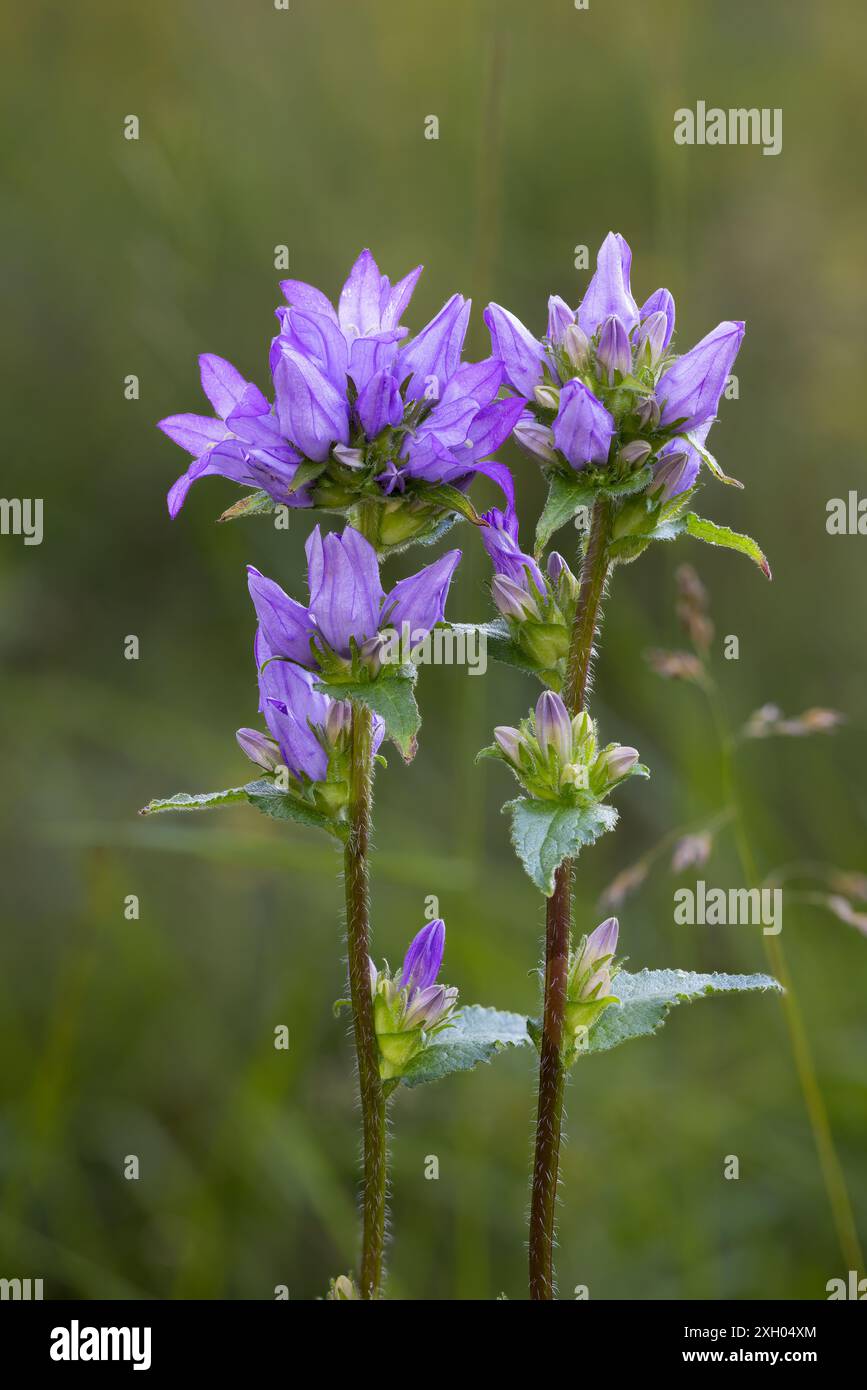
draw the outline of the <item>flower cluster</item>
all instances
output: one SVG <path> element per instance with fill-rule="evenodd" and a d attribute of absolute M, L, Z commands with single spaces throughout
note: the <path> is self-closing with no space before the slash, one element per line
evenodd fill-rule
<path fill-rule="evenodd" d="M 280 586 L 249 565 L 248 581 L 261 632 L 263 662 L 278 658 L 330 679 L 375 679 L 381 668 L 386 633 L 407 625 L 417 642 L 442 620 L 450 584 L 462 552 L 451 550 L 417 573 L 397 582 L 387 595 L 382 587 L 378 559 L 373 546 L 354 528 L 322 536 L 318 525 L 307 539 L 309 603 L 306 607 L 286 594 Z"/>
<path fill-rule="evenodd" d="M 463 495 L 478 471 L 493 477 L 511 498 L 511 478 L 504 466 L 488 461 L 513 430 L 524 404 L 513 397 L 498 399 L 505 368 L 496 356 L 474 364 L 461 361 L 471 306 L 459 293 L 452 296 L 434 318 L 413 338 L 401 323 L 422 269 L 417 268 L 393 286 L 366 249 L 353 265 L 335 308 L 319 289 L 292 279 L 280 284 L 287 303 L 276 311 L 280 329 L 270 348 L 273 402 L 223 359 L 209 354 L 200 359 L 202 385 L 217 418 L 182 413 L 160 421 L 160 428 L 193 456 L 193 462 L 169 492 L 170 515 L 180 510 L 192 482 L 214 473 L 265 492 L 276 503 L 296 507 L 316 506 L 365 516 L 364 530 L 380 551 L 433 535 L 461 502 L 452 495 L 443 500 L 444 485 Z"/>
<path fill-rule="evenodd" d="M 546 337 L 538 340 L 510 311 L 491 303 L 485 314 L 495 356 L 502 361 L 507 384 L 529 404 L 515 428 L 515 438 L 550 471 L 579 471 L 589 482 L 605 488 L 641 473 L 636 485 L 660 507 L 689 492 L 695 486 L 706 439 L 744 333 L 743 322 L 722 322 L 686 354 L 677 358 L 671 350 L 676 316 L 673 297 L 667 289 L 657 289 L 639 309 L 630 288 L 631 250 L 621 235 L 610 232 L 598 253 L 597 269 L 579 306 L 574 312 L 559 296 L 550 297 Z"/>
<path fill-rule="evenodd" d="M 580 806 L 598 801 L 628 776 L 643 772 L 636 749 L 614 743 L 598 749 L 595 724 L 585 710 L 571 719 L 561 697 L 550 689 L 540 695 L 533 712 L 518 727 L 500 726 L 493 731 L 497 746 L 485 752 L 499 757 L 509 765 L 526 791 L 534 798 Z"/>
<path fill-rule="evenodd" d="M 519 524 L 513 507 L 504 512 L 495 508 L 483 514 L 488 526 L 481 533 L 495 572 L 491 587 L 493 600 L 516 646 L 540 672 L 545 682 L 557 690 L 562 687 L 579 590 L 578 583 L 562 555 L 555 551 L 549 554 L 544 575 L 533 557 L 521 551 L 518 538 Z"/>
<path fill-rule="evenodd" d="M 565 1011 L 565 1025 L 568 1045 L 579 1048 L 582 1041 L 609 1004 L 618 1002 L 617 996 L 612 993 L 612 981 L 620 968 L 614 957 L 617 945 L 619 926 L 617 919 L 612 917 L 603 922 L 587 937 L 583 937 L 578 950 L 570 955 L 567 979 L 567 1001 Z"/>
<path fill-rule="evenodd" d="M 424 926 L 411 943 L 400 971 L 393 978 L 386 967 L 379 971 L 371 959 L 370 973 L 374 1007 L 374 1019 L 380 1058 L 380 1073 L 383 1080 L 393 1080 L 403 1075 L 412 1061 L 423 1050 L 432 1034 L 448 1026 L 458 998 L 458 990 L 437 983 L 444 953 L 445 925 L 440 918 Z"/>

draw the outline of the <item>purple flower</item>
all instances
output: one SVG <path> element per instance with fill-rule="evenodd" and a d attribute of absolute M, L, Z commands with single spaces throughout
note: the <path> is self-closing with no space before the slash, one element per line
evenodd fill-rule
<path fill-rule="evenodd" d="M 457 371 L 469 320 L 471 302 L 456 293 L 429 323 L 398 353 L 396 375 L 401 382 L 411 375 L 407 396 L 410 401 L 423 398 L 436 399 L 441 397 L 444 385 Z"/>
<path fill-rule="evenodd" d="M 589 936 L 585 944 L 583 956 L 583 963 L 585 967 L 594 966 L 599 962 L 615 954 L 617 945 L 619 930 L 618 918 L 612 917 L 602 922 Z"/>
<path fill-rule="evenodd" d="M 552 428 L 537 421 L 531 412 L 524 410 L 514 428 L 514 439 L 529 453 L 543 463 L 557 462 Z"/>
<path fill-rule="evenodd" d="M 269 772 L 274 773 L 282 764 L 282 755 L 276 742 L 259 731 L 248 728 L 242 728 L 236 731 L 236 739 L 242 750 L 249 759 Z"/>
<path fill-rule="evenodd" d="M 249 588 L 264 640 L 272 652 L 308 669 L 319 670 L 319 663 L 311 654 L 310 640 L 322 641 L 340 657 L 349 658 L 353 643 L 360 649 L 374 640 L 382 628 L 409 623 L 415 640 L 419 640 L 443 618 L 448 591 L 461 551 L 448 552 L 416 574 L 398 582 L 387 596 L 383 593 L 376 553 L 368 541 L 352 528 L 322 536 L 317 525 L 306 544 L 310 601 L 307 609 L 250 566 Z"/>
<path fill-rule="evenodd" d="M 679 425 L 685 432 L 715 418 L 717 406 L 741 343 L 745 329 L 743 322 L 724 321 L 688 352 L 676 360 L 657 383 L 656 395 L 661 407 L 660 423 L 664 426 Z"/>
<path fill-rule="evenodd" d="M 347 400 L 314 362 L 293 349 L 284 349 L 277 360 L 273 373 L 277 414 L 281 429 L 297 446 L 306 457 L 314 461 L 325 461 L 333 444 L 347 445 L 349 441 L 349 409 Z"/>
<path fill-rule="evenodd" d="M 347 346 L 351 347 L 358 339 L 377 339 L 380 335 L 394 333 L 404 338 L 408 330 L 400 327 L 400 320 L 409 303 L 423 268 L 418 266 L 393 287 L 387 277 L 382 275 L 370 251 L 365 248 L 356 260 L 342 289 L 337 311 L 321 291 L 301 281 L 287 280 L 281 282 L 281 288 L 291 310 L 320 316 L 338 328 Z"/>
<path fill-rule="evenodd" d="M 540 696 L 535 707 L 535 728 L 536 738 L 543 756 L 547 757 L 549 751 L 553 750 L 563 765 L 568 764 L 571 760 L 573 748 L 572 724 L 567 709 L 560 696 L 551 690 L 544 690 Z"/>
<path fill-rule="evenodd" d="M 495 574 L 505 576 L 530 594 L 530 581 L 540 595 L 545 596 L 546 587 L 541 573 L 534 559 L 520 550 L 518 538 L 519 524 L 516 512 L 512 509 L 505 511 L 492 509 L 483 514 L 483 519 L 489 524 L 481 530 L 481 538 L 494 567 Z"/>
<path fill-rule="evenodd" d="M 639 312 L 630 288 L 631 250 L 622 235 L 610 232 L 598 252 L 597 267 L 577 312 L 577 322 L 589 339 L 609 316 L 616 315 L 630 332 L 639 321 Z"/>
<path fill-rule="evenodd" d="M 427 989 L 436 982 L 443 959 L 445 939 L 445 925 L 442 919 L 435 919 L 422 928 L 413 940 L 406 954 L 397 983 L 399 987 L 408 989 L 410 997 L 417 991 Z"/>
<path fill-rule="evenodd" d="M 491 335 L 493 355 L 503 363 L 505 379 L 512 388 L 523 396 L 531 396 L 536 385 L 541 384 L 545 354 L 543 344 L 535 338 L 514 314 L 495 303 L 491 303 L 485 311 L 484 320 Z"/>
<path fill-rule="evenodd" d="M 554 441 L 557 447 L 565 456 L 573 468 L 580 470 L 588 464 L 602 465 L 607 461 L 610 445 L 615 432 L 614 420 L 602 404 L 584 384 L 577 380 L 570 380 L 561 390 L 559 411 L 553 426 Z"/>
<path fill-rule="evenodd" d="M 295 777 L 305 776 L 314 781 L 324 781 L 328 767 L 328 753 L 314 730 L 324 726 L 331 702 L 327 696 L 315 690 L 315 676 L 289 661 L 266 658 L 258 673 L 261 712 L 269 729 L 279 748 L 282 762 Z M 261 658 L 266 649 L 259 640 L 256 645 L 257 657 Z"/>
<path fill-rule="evenodd" d="M 254 384 L 248 383 L 229 362 L 211 353 L 199 357 L 202 388 L 220 418 L 184 414 L 167 417 L 159 422 L 159 429 L 193 456 L 194 461 L 168 492 L 169 516 L 177 516 L 191 485 L 201 477 L 220 475 L 247 486 L 263 489 L 276 500 L 291 506 L 311 505 L 303 490 L 291 494 L 287 491 L 302 457 L 283 435 L 269 403 Z"/>

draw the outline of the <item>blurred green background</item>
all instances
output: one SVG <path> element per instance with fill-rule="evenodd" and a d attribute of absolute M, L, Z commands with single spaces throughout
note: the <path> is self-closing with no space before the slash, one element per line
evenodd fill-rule
<path fill-rule="evenodd" d="M 607 736 L 638 745 L 654 777 L 623 792 L 621 830 L 579 861 L 579 926 L 596 925 L 602 888 L 675 825 L 712 815 L 721 803 L 718 747 L 700 694 L 648 671 L 645 648 L 683 644 L 673 610 L 676 565 L 695 562 L 714 597 L 717 678 L 733 722 L 771 699 L 791 714 L 818 703 L 846 711 L 850 723 L 833 736 L 748 743 L 737 763 L 747 831 L 761 873 L 799 859 L 864 868 L 865 538 L 826 535 L 825 502 L 864 485 L 863 401 L 852 386 L 867 317 L 864 268 L 865 182 L 855 163 L 867 22 L 863 5 L 792 0 L 622 0 L 577 12 L 569 1 L 338 0 L 157 0 L 147 5 L 35 0 L 4 15 L 4 495 L 45 498 L 44 544 L 3 536 L 3 931 L 0 946 L 0 1276 L 44 1277 L 47 1296 L 214 1298 L 316 1297 L 355 1260 L 356 1121 L 350 1043 L 330 1004 L 344 991 L 339 859 L 318 837 L 239 811 L 145 822 L 135 812 L 151 795 L 234 785 L 248 773 L 233 730 L 256 721 L 247 561 L 302 594 L 305 516 L 281 533 L 262 518 L 217 528 L 215 518 L 239 493 L 221 479 L 204 482 L 172 525 L 163 498 L 185 459 L 154 427 L 164 414 L 200 409 L 196 353 L 219 352 L 265 389 L 278 279 L 273 247 L 288 245 L 291 274 L 336 294 L 359 248 L 369 246 L 392 278 L 426 263 L 408 320 L 417 330 L 455 289 L 474 297 L 471 354 L 488 351 L 480 311 L 494 297 L 541 332 L 550 291 L 577 303 L 588 277 L 574 270 L 574 250 L 617 228 L 632 242 L 638 302 L 663 283 L 676 295 L 682 347 L 724 318 L 746 318 L 738 400 L 723 405 L 713 448 L 746 491 L 707 485 L 700 510 L 758 537 L 775 569 L 772 586 L 746 560 L 683 541 L 615 574 L 594 701 Z M 816 1298 L 845 1268 L 779 1002 L 749 997 L 677 1011 L 658 1039 L 586 1062 L 571 1079 L 558 1264 L 563 1297 L 584 1283 L 594 1298 Z M 393 754 L 377 785 L 374 922 L 377 956 L 398 959 L 433 893 L 448 924 L 447 977 L 470 1000 L 533 1012 L 543 910 L 508 846 L 499 807 L 513 789 L 502 768 L 471 762 L 495 723 L 515 721 L 537 695 L 529 678 L 495 667 L 481 680 L 453 668 L 423 671 L 421 751 L 408 769 Z M 396 1098 L 390 1294 L 410 1298 L 523 1298 L 534 1060 L 528 1053 Z M 782 937 L 861 1236 L 867 1227 L 865 935 L 795 895 L 786 899 Z M 619 914 L 630 965 L 765 970 L 764 940 L 754 927 L 676 927 L 671 896 L 679 883 L 664 860 Z M 784 109 L 783 151 L 674 146 L 673 111 L 697 102 Z M 488 560 L 467 526 L 450 616 L 485 620 Z M 543 496 L 535 465 L 509 448 L 528 539 Z M 720 887 L 746 882 L 729 837 L 700 876 Z M 431 557 L 418 550 L 389 564 L 394 578 Z M 721 660 L 723 635 L 739 635 L 740 660 Z M 141 140 L 123 139 L 125 115 L 140 116 Z M 140 1156 L 140 1181 L 123 1179 L 125 1155 Z M 289 1053 L 271 1045 L 278 1023 L 290 1027 Z M 126 374 L 140 376 L 140 400 L 123 399 Z M 139 895 L 141 920 L 124 920 L 126 895 Z M 124 660 L 125 635 L 140 637 L 140 660 Z M 740 1157 L 740 1181 L 722 1178 L 728 1154 Z M 440 140 L 423 139 L 426 115 L 439 116 Z M 439 1156 L 439 1181 L 423 1178 L 428 1154 Z"/>

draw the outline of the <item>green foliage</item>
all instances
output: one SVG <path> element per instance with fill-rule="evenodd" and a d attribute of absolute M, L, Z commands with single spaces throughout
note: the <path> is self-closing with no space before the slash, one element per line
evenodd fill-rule
<path fill-rule="evenodd" d="M 672 1008 L 680 1004 L 722 993 L 757 991 L 782 991 L 776 979 L 764 974 L 706 974 L 670 969 L 651 970 L 645 969 L 635 974 L 620 970 L 613 981 L 612 992 L 620 1002 L 609 1005 L 590 1031 L 586 1042 L 580 1049 L 580 1055 L 606 1051 L 636 1037 L 653 1035 L 662 1026 Z"/>
<path fill-rule="evenodd" d="M 192 794 L 180 793 L 168 798 L 151 800 L 139 813 L 145 815 L 174 811 L 183 812 L 212 809 L 234 804 L 247 803 L 271 818 L 283 821 L 290 820 L 312 827 L 321 829 L 338 838 L 342 838 L 343 828 L 310 803 L 289 792 L 280 791 L 272 780 L 262 778 L 244 786 L 211 793 Z"/>
<path fill-rule="evenodd" d="M 375 680 L 367 682 L 319 682 L 316 688 L 334 699 L 358 701 L 364 704 L 383 719 L 387 736 L 393 741 L 406 762 L 412 761 L 415 751 L 415 740 L 421 721 L 414 694 L 416 670 L 410 666 L 392 672 L 386 667 Z"/>
<path fill-rule="evenodd" d="M 450 1026 L 434 1034 L 427 1046 L 410 1064 L 400 1081 L 411 1087 L 438 1080 L 453 1072 L 470 1070 L 510 1046 L 523 1046 L 531 1043 L 526 1020 L 523 1015 L 472 1004 L 461 1009 L 455 1014 Z"/>
<path fill-rule="evenodd" d="M 511 838 L 513 846 L 527 873 L 538 889 L 548 897 L 553 893 L 555 872 L 564 859 L 575 857 L 582 847 L 591 844 L 602 834 L 613 829 L 618 821 L 617 809 L 606 803 L 592 803 L 586 806 L 569 806 L 553 801 L 549 802 L 522 797 L 507 803 L 502 809 L 511 815 Z"/>

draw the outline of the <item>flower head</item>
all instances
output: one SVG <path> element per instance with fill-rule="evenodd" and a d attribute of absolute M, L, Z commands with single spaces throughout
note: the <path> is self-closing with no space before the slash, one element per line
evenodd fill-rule
<path fill-rule="evenodd" d="M 380 1075 L 385 1080 L 398 1079 L 427 1044 L 430 1035 L 448 1025 L 457 1000 L 458 990 L 437 983 L 444 953 L 445 925 L 440 918 L 424 925 L 411 943 L 400 971 L 393 977 L 387 968 L 380 971 L 370 962 L 371 987 L 374 1001 L 374 1018 L 380 1057 Z"/>

